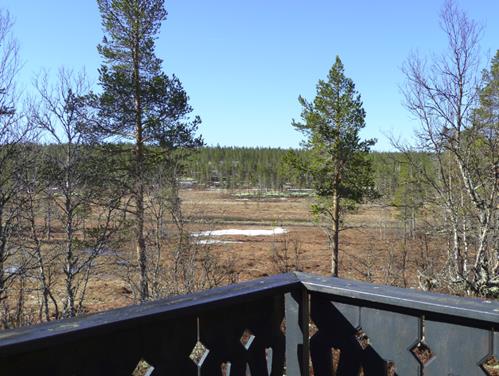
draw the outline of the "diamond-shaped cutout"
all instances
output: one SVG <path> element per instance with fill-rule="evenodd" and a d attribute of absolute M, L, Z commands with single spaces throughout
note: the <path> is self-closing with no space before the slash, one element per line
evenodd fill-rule
<path fill-rule="evenodd" d="M 499 376 L 499 360 L 494 356 L 489 356 L 481 363 L 481 367 L 485 373 L 486 375 L 493 376 Z"/>
<path fill-rule="evenodd" d="M 210 350 L 206 348 L 203 344 L 203 343 L 198 340 L 189 356 L 192 361 L 199 367 L 201 367 L 204 361 L 208 355 Z"/>
<path fill-rule="evenodd" d="M 386 375 L 389 376 L 396 376 L 396 367 L 394 362 L 392 361 L 387 361 L 386 364 Z"/>
<path fill-rule="evenodd" d="M 280 328 L 279 326 L 281 332 L 285 335 L 286 335 L 286 323 L 285 319 L 283 319 L 280 324 Z"/>
<path fill-rule="evenodd" d="M 338 368 L 341 356 L 341 350 L 333 347 L 332 349 L 331 347 L 332 363 L 334 373 L 332 374 L 336 375 Z"/>
<path fill-rule="evenodd" d="M 427 364 L 433 357 L 434 356 L 431 349 L 430 350 L 429 346 L 422 341 L 418 343 L 411 349 L 410 350 L 416 358 L 420 363 L 423 366 Z"/>
<path fill-rule="evenodd" d="M 221 364 L 221 372 L 222 376 L 230 376 L 231 364 L 230 362 L 225 362 Z"/>
<path fill-rule="evenodd" d="M 269 375 L 271 374 L 272 370 L 273 352 L 273 349 L 269 347 L 265 349 L 265 354 L 267 366 L 267 371 Z"/>
<path fill-rule="evenodd" d="M 355 334 L 355 336 L 359 344 L 364 351 L 370 344 L 369 339 L 369 338 L 366 333 L 361 329 L 363 328 L 358 328 Z"/>
<path fill-rule="evenodd" d="M 154 367 L 153 367 L 148 363 L 145 360 L 141 359 L 138 363 L 132 374 L 132 376 L 150 376 L 154 370 Z"/>
<path fill-rule="evenodd" d="M 245 347 L 246 350 L 248 350 L 253 342 L 255 338 L 255 337 L 253 334 L 249 329 L 245 329 L 240 339 L 241 344 Z"/>
<path fill-rule="evenodd" d="M 309 338 L 310 338 L 315 335 L 318 331 L 318 329 L 314 322 L 312 321 L 310 321 L 309 324 Z"/>

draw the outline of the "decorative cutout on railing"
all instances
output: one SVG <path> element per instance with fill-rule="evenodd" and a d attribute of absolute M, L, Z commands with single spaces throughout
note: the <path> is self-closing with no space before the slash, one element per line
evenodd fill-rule
<path fill-rule="evenodd" d="M 267 371 L 269 375 L 271 374 L 272 370 L 273 352 L 273 349 L 269 347 L 265 349 L 265 355 L 267 367 Z"/>
<path fill-rule="evenodd" d="M 429 347 L 424 341 L 419 341 L 414 347 L 410 349 L 411 352 L 416 358 L 422 366 L 426 365 L 433 357 L 433 355 L 432 351 Z"/>
<path fill-rule="evenodd" d="M 369 338 L 366 333 L 361 329 L 363 328 L 358 328 L 355 334 L 355 337 L 361 348 L 364 350 L 370 345 Z"/>
<path fill-rule="evenodd" d="M 396 376 L 396 366 L 394 362 L 392 361 L 388 361 L 386 364 L 386 375 L 389 376 Z"/>
<path fill-rule="evenodd" d="M 309 321 L 309 338 L 310 338 L 315 335 L 318 331 L 318 328 L 313 321 Z"/>
<path fill-rule="evenodd" d="M 190 355 L 189 356 L 192 361 L 199 367 L 201 367 L 204 361 L 205 360 L 209 353 L 209 349 L 206 348 L 203 344 L 203 343 L 198 340 L 195 345 Z"/>
<path fill-rule="evenodd" d="M 150 376 L 154 370 L 154 366 L 153 368 L 146 360 L 141 359 L 138 363 L 132 374 L 132 376 Z"/>
<path fill-rule="evenodd" d="M 221 375 L 224 376 L 230 376 L 231 364 L 230 362 L 226 362 L 221 364 Z"/>
<path fill-rule="evenodd" d="M 279 328 L 282 334 L 285 335 L 286 335 L 286 322 L 285 318 L 283 318 L 280 324 Z"/>
<path fill-rule="evenodd" d="M 240 341 L 243 346 L 246 350 L 249 350 L 255 338 L 255 337 L 252 332 L 248 329 L 245 329 L 240 339 Z"/>
<path fill-rule="evenodd" d="M 489 376 L 499 376 L 499 360 L 494 356 L 489 356 L 480 365 L 485 374 Z"/>
<path fill-rule="evenodd" d="M 331 348 L 332 361 L 333 375 L 336 375 L 337 373 L 340 362 L 341 356 L 341 350 L 333 347 L 334 348 Z"/>

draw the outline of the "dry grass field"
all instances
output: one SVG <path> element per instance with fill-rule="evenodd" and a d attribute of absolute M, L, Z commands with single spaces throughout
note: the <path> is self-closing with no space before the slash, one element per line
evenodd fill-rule
<path fill-rule="evenodd" d="M 327 274 L 330 269 L 330 255 L 324 230 L 314 222 L 310 210 L 311 198 L 236 198 L 228 192 L 220 191 L 203 191 L 189 190 L 182 193 L 185 214 L 192 220 L 193 231 L 206 230 L 232 229 L 249 230 L 283 228 L 287 233 L 269 236 L 241 236 L 235 235 L 217 236 L 216 240 L 228 242 L 214 245 L 219 251 L 232 255 L 237 259 L 241 278 L 243 280 L 269 275 L 280 271 L 274 256 L 276 252 L 281 254 L 287 249 L 291 264 L 295 261 L 296 251 L 299 252 L 297 269 L 312 273 Z M 398 238 L 401 231 L 395 208 L 372 205 L 363 205 L 355 212 L 347 215 L 345 221 L 346 229 L 341 232 L 340 275 L 345 278 L 362 279 L 371 278 L 374 282 L 391 283 L 388 266 L 397 269 L 401 252 Z M 413 269 L 408 277 L 408 283 L 413 286 L 416 282 Z M 408 254 L 408 264 L 412 264 L 418 254 Z"/>
<path fill-rule="evenodd" d="M 181 195 L 184 215 L 187 219 L 187 230 L 192 234 L 205 232 L 204 236 L 192 236 L 192 241 L 205 245 L 224 262 L 236 269 L 237 280 L 242 281 L 293 270 L 327 275 L 330 270 L 330 254 L 324 230 L 314 221 L 310 211 L 311 198 L 305 197 L 242 197 L 226 190 L 182 190 Z M 345 219 L 346 229 L 340 233 L 340 277 L 410 287 L 418 287 L 416 268 L 425 256 L 421 253 L 429 244 L 423 245 L 419 239 L 403 241 L 401 225 L 395 208 L 377 205 L 363 205 L 355 212 L 348 214 Z M 102 255 L 96 275 L 91 278 L 85 305 L 87 312 L 100 311 L 134 303 L 133 295 L 126 281 L 120 277 L 120 267 L 114 255 Z M 232 230 L 230 235 L 216 235 L 219 230 Z M 435 250 L 427 249 L 435 260 L 439 258 Z M 262 230 L 268 233 L 263 235 L 254 235 Z M 135 257 L 131 249 L 129 259 Z M 210 231 L 211 237 L 205 234 Z"/>

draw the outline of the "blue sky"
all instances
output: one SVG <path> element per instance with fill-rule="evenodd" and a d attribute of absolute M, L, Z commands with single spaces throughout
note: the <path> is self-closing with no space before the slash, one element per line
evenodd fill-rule
<path fill-rule="evenodd" d="M 445 48 L 445 40 L 438 26 L 438 15 L 443 1 L 431 0 L 406 1 L 396 0 L 313 0 L 254 0 L 250 1 L 228 0 L 166 0 L 168 16 L 157 42 L 157 55 L 164 60 L 164 70 L 169 74 L 175 73 L 182 80 L 195 111 L 203 120 L 200 130 L 209 145 L 298 147 L 301 136 L 290 126 L 291 118 L 299 118 L 300 110 L 297 98 L 300 94 L 309 99 L 313 98 L 318 79 L 325 77 L 336 56 L 340 56 L 345 66 L 346 74 L 354 80 L 362 97 L 367 114 L 364 136 L 378 138 L 377 150 L 390 150 L 386 134 L 393 133 L 409 140 L 417 124 L 402 106 L 400 88 L 404 80 L 400 68 L 411 51 L 417 50 L 425 54 L 437 53 Z M 23 67 L 18 80 L 28 93 L 33 76 L 43 68 L 55 72 L 61 66 L 78 70 L 84 68 L 95 83 L 100 60 L 96 47 L 102 37 L 99 13 L 95 0 L 2 0 L 0 7 L 8 10 L 15 21 L 14 32 L 20 44 Z M 462 0 L 457 3 L 473 18 L 484 25 L 482 48 L 484 64 L 499 47 L 499 0 Z"/>

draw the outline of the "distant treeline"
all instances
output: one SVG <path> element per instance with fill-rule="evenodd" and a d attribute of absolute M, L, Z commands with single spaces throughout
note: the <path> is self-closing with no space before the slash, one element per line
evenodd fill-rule
<path fill-rule="evenodd" d="M 182 162 L 180 183 L 180 187 L 215 187 L 227 189 L 254 189 L 269 190 L 308 189 L 313 189 L 310 177 L 305 174 L 294 174 L 285 163 L 286 155 L 292 150 L 279 148 L 225 147 L 204 147 L 189 153 L 189 157 Z M 415 192 L 408 192 L 413 189 L 424 190 L 417 174 L 407 162 L 407 156 L 397 152 L 373 152 L 369 154 L 372 164 L 376 191 L 386 203 L 392 204 L 403 199 L 409 193 L 414 196 Z M 114 158 L 121 154 L 119 158 L 130 158 L 132 152 L 129 145 L 125 144 L 108 145 L 107 153 L 112 153 Z M 47 154 L 55 156 L 63 152 L 64 145 L 32 145 L 32 147 L 44 149 Z M 434 161 L 430 154 L 414 153 L 410 156 L 412 161 L 416 160 L 421 164 L 432 165 Z M 85 146 L 88 153 L 98 152 L 91 146 Z M 158 153 L 157 148 L 147 148 L 149 153 Z M 294 149 L 295 153 L 303 154 L 307 151 Z"/>
<path fill-rule="evenodd" d="M 284 163 L 285 157 L 291 150 L 278 148 L 223 147 L 222 147 L 204 147 L 195 152 L 187 163 L 183 177 L 193 179 L 195 184 L 202 186 L 214 186 L 230 189 L 253 188 L 279 190 L 291 188 L 311 188 L 311 178 L 306 175 L 291 174 Z M 401 153 L 393 152 L 374 152 L 369 155 L 371 156 L 377 191 L 383 198 L 395 199 L 399 192 L 411 173 L 408 169 L 406 159 Z M 430 163 L 431 158 L 426 154 L 422 154 L 418 156 L 422 163 L 426 161 Z M 297 153 L 305 153 L 305 151 L 298 150 Z"/>
<path fill-rule="evenodd" d="M 193 178 L 198 184 L 205 186 L 217 186 L 230 189 L 244 188 L 279 189 L 289 185 L 298 188 L 308 188 L 310 183 L 308 176 L 290 176 L 283 162 L 285 157 L 289 150 L 278 148 L 221 147 L 204 147 L 195 152 L 187 164 L 185 171 L 185 177 Z"/>

